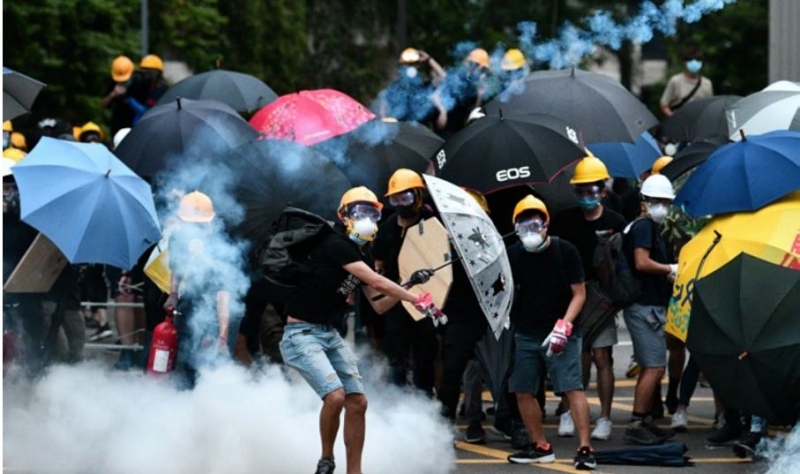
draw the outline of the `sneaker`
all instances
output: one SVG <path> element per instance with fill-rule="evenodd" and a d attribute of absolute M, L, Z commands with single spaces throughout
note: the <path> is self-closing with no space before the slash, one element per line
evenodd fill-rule
<path fill-rule="evenodd" d="M 133 359 L 133 355 L 130 351 L 124 350 L 126 351 L 122 351 L 118 360 L 114 365 L 115 370 L 125 371 L 129 370 L 132 366 Z"/>
<path fill-rule="evenodd" d="M 511 419 L 507 417 L 501 418 L 496 418 L 494 423 L 490 430 L 494 433 L 501 437 L 505 440 L 511 440 L 513 436 L 513 423 Z"/>
<path fill-rule="evenodd" d="M 585 446 L 578 449 L 576 455 L 574 459 L 574 466 L 576 470 L 592 470 L 596 469 L 597 464 L 594 456 L 594 452 L 592 448 L 588 446 Z"/>
<path fill-rule="evenodd" d="M 637 362 L 632 358 L 628 367 L 625 374 L 626 378 L 631 379 L 638 377 L 638 376 L 640 372 L 640 368 Z"/>
<path fill-rule="evenodd" d="M 483 428 L 480 423 L 471 423 L 466 430 L 465 441 L 471 444 L 485 444 L 485 432 Z"/>
<path fill-rule="evenodd" d="M 761 432 L 754 432 L 750 431 L 739 440 L 739 441 L 734 444 L 733 449 L 734 455 L 740 458 L 755 457 L 757 451 L 756 448 L 763 436 Z"/>
<path fill-rule="evenodd" d="M 597 420 L 595 428 L 590 435 L 591 439 L 606 440 L 610 439 L 612 433 L 613 423 L 609 418 L 604 417 Z"/>
<path fill-rule="evenodd" d="M 318 463 L 317 469 L 315 474 L 333 474 L 335 469 L 335 462 L 331 459 L 325 458 L 321 458 Z"/>
<path fill-rule="evenodd" d="M 624 436 L 624 440 L 629 443 L 641 445 L 655 445 L 662 444 L 664 440 L 651 431 L 642 421 L 633 421 L 626 430 Z"/>
<path fill-rule="evenodd" d="M 521 421 L 512 421 L 512 435 L 511 442 L 512 448 L 520 450 L 525 449 L 530 446 L 530 440 L 528 432 L 524 425 Z"/>
<path fill-rule="evenodd" d="M 574 422 L 571 415 L 571 411 L 566 411 L 560 416 L 560 420 L 558 430 L 558 437 L 572 437 L 575 433 L 575 429 Z"/>
<path fill-rule="evenodd" d="M 527 448 L 519 452 L 509 455 L 507 459 L 511 463 L 523 464 L 540 463 L 555 463 L 555 456 L 551 447 L 549 444 L 542 448 L 535 443 L 529 445 Z"/>
<path fill-rule="evenodd" d="M 92 317 L 84 317 L 85 327 L 87 329 L 95 329 L 99 327 L 99 322 L 98 324 L 97 320 Z"/>
<path fill-rule="evenodd" d="M 89 341 L 95 341 L 109 337 L 113 335 L 113 333 L 108 323 L 98 327 L 94 335 L 89 337 Z"/>
<path fill-rule="evenodd" d="M 707 445 L 711 447 L 724 446 L 728 446 L 739 439 L 742 433 L 742 425 L 735 420 L 729 420 L 720 430 L 716 430 L 706 437 Z"/>
<path fill-rule="evenodd" d="M 685 409 L 679 409 L 673 414 L 671 422 L 670 428 L 676 431 L 682 433 L 687 431 L 688 423 L 687 414 Z"/>
<path fill-rule="evenodd" d="M 663 429 L 655 424 L 650 417 L 646 417 L 642 425 L 655 434 L 655 435 L 663 440 L 667 440 L 672 438 L 676 435 L 676 431 L 671 429 Z"/>

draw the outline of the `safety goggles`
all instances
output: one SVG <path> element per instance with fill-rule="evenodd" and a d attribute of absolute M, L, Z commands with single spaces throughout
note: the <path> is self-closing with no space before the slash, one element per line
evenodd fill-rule
<path fill-rule="evenodd" d="M 574 189 L 575 194 L 579 197 L 594 197 L 599 196 L 601 190 L 600 186 L 596 185 L 592 185 L 588 186 L 576 186 Z"/>
<path fill-rule="evenodd" d="M 661 204 L 669 208 L 672 204 L 672 200 L 664 198 L 660 198 L 644 197 L 644 202 L 649 205 L 654 205 Z"/>
<path fill-rule="evenodd" d="M 390 195 L 388 198 L 390 205 L 394 207 L 403 206 L 409 206 L 415 203 L 415 196 L 414 192 L 409 190 L 410 191 L 406 191 Z"/>
<path fill-rule="evenodd" d="M 381 211 L 372 205 L 366 204 L 354 204 L 350 209 L 348 213 L 349 217 L 354 220 L 369 219 L 374 222 L 378 222 L 381 217 Z"/>
<path fill-rule="evenodd" d="M 535 217 L 519 220 L 515 225 L 515 232 L 519 235 L 523 235 L 533 233 L 541 233 L 547 226 L 545 222 L 541 218 Z"/>

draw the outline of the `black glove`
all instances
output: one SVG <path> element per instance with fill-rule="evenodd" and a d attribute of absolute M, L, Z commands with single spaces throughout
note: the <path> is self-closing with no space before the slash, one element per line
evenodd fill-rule
<path fill-rule="evenodd" d="M 408 281 L 409 287 L 428 282 L 433 275 L 434 275 L 434 271 L 430 269 L 422 269 L 414 272 L 411 276 Z"/>

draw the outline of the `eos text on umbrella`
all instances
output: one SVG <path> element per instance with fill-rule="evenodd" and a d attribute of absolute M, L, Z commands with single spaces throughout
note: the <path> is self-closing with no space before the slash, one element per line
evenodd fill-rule
<path fill-rule="evenodd" d="M 529 166 L 523 166 L 523 167 L 504 169 L 506 170 L 501 170 L 496 173 L 496 180 L 499 182 L 503 182 L 513 180 L 529 178 L 531 175 Z"/>

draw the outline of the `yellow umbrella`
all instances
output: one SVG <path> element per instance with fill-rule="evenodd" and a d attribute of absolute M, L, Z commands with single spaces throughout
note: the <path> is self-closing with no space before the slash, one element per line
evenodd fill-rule
<path fill-rule="evenodd" d="M 681 250 L 678 266 L 678 276 L 675 282 L 668 310 L 666 331 L 684 341 L 688 330 L 691 301 L 695 280 L 713 272 L 741 253 L 745 253 L 772 263 L 800 271 L 800 192 L 794 192 L 781 200 L 753 212 L 722 215 L 714 218 L 689 242 Z M 719 240 L 714 244 L 718 232 Z"/>
<path fill-rule="evenodd" d="M 164 293 L 170 293 L 172 280 L 171 277 L 171 272 L 169 268 L 169 260 L 167 248 L 167 242 L 164 238 L 153 250 L 146 263 L 144 271 L 146 276 L 150 278 Z"/>

